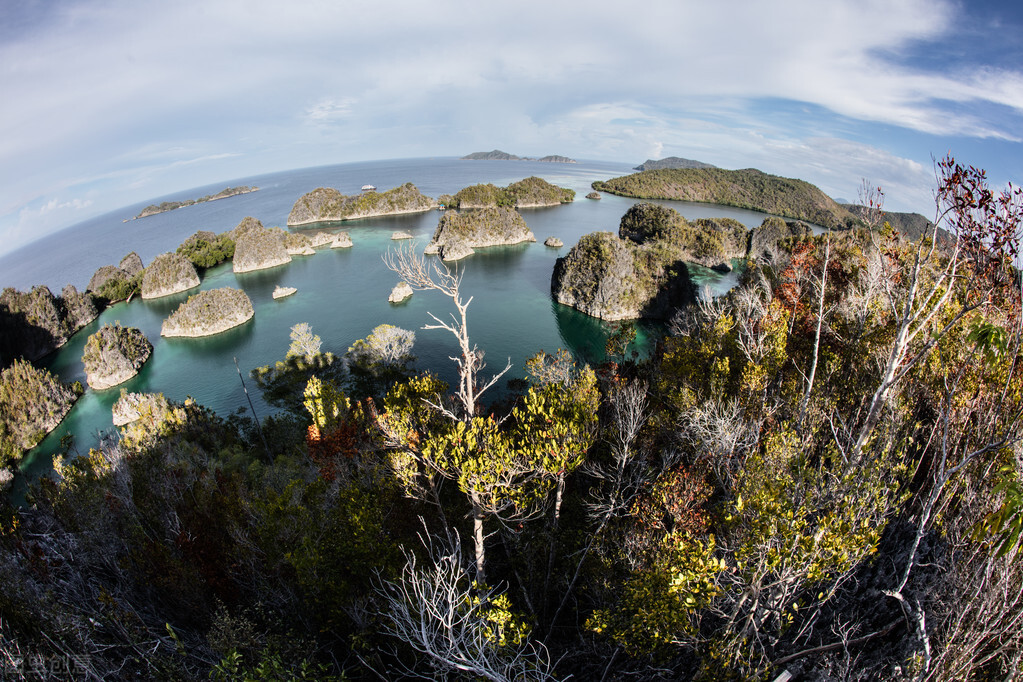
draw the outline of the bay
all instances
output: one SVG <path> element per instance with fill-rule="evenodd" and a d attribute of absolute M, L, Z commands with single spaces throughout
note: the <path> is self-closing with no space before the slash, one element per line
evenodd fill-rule
<path fill-rule="evenodd" d="M 605 340 L 613 327 L 552 301 L 549 282 L 555 262 L 583 235 L 598 230 L 617 232 L 619 219 L 637 200 L 603 194 L 601 201 L 584 199 L 592 182 L 631 173 L 630 165 L 601 162 L 562 164 L 516 161 L 466 161 L 446 158 L 374 161 L 296 170 L 232 180 L 146 201 L 82 223 L 0 258 L 0 285 L 25 289 L 43 283 L 56 293 L 68 282 L 82 290 L 97 267 L 116 263 L 132 249 L 148 264 L 156 255 L 173 249 L 196 230 L 221 232 L 232 229 L 244 216 L 258 217 L 266 226 L 284 225 L 295 200 L 316 187 L 334 187 L 348 195 L 371 183 L 382 191 L 410 181 L 431 198 L 482 182 L 502 186 L 532 175 L 577 191 L 573 204 L 520 211 L 539 242 L 481 250 L 456 265 L 463 276 L 462 292 L 473 299 L 468 311 L 470 339 L 486 352 L 489 372 L 513 364 L 507 378 L 523 377 L 525 360 L 539 350 L 567 349 L 586 362 L 602 361 Z M 86 380 L 80 357 L 88 336 L 108 322 L 140 328 L 154 345 L 154 353 L 139 375 L 121 386 L 101 391 L 88 389 L 60 426 L 23 460 L 19 485 L 49 471 L 65 437 L 73 438 L 73 451 L 87 452 L 105 432 L 113 432 L 111 408 L 122 390 L 160 392 L 176 402 L 189 397 L 225 416 L 248 406 L 234 361 L 248 380 L 250 369 L 282 359 L 290 343 L 290 327 L 306 321 L 323 340 L 323 350 L 342 355 L 351 344 L 384 323 L 416 331 L 416 368 L 433 370 L 450 383 L 456 378 L 451 356 L 458 352 L 454 338 L 445 331 L 421 329 L 432 313 L 444 319 L 454 310 L 449 300 L 436 292 L 416 292 L 407 302 L 395 306 L 386 299 L 399 278 L 382 263 L 382 256 L 397 245 L 389 238 L 397 229 L 412 233 L 421 252 L 438 224 L 441 211 L 382 217 L 298 229 L 350 232 L 355 247 L 348 250 L 319 249 L 313 256 L 296 256 L 288 266 L 236 275 L 228 263 L 206 271 L 199 288 L 171 297 L 113 305 L 42 363 L 66 382 Z M 225 333 L 202 339 L 163 339 L 159 334 L 162 321 L 191 294 L 224 285 L 244 289 L 256 308 L 253 320 Z M 150 203 L 191 199 L 238 185 L 258 185 L 259 191 L 125 222 Z M 689 219 L 731 216 L 750 228 L 761 224 L 766 214 L 714 205 L 660 200 Z M 694 267 L 696 282 L 719 294 L 734 285 L 737 276 Z M 247 381 L 258 418 L 273 413 L 251 381 Z M 297 287 L 299 293 L 279 301 L 271 298 L 276 285 Z M 556 250 L 541 243 L 547 236 L 559 236 L 566 245 Z M 656 329 L 640 325 L 639 346 Z"/>

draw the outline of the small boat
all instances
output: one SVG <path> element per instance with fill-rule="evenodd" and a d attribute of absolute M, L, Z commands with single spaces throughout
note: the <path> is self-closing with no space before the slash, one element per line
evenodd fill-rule
<path fill-rule="evenodd" d="M 361 190 L 364 191 L 375 191 L 376 187 L 370 184 L 367 184 L 362 186 Z"/>

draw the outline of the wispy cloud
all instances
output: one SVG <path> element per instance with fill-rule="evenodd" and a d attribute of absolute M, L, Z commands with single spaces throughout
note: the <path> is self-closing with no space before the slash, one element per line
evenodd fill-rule
<path fill-rule="evenodd" d="M 1011 15 L 977 19 L 957 0 L 743 0 L 720 4 L 651 0 L 640 11 L 624 13 L 618 0 L 522 0 L 493 2 L 384 0 L 362 7 L 309 0 L 191 0 L 159 4 L 120 0 L 57 0 L 20 5 L 10 30 L 0 29 L 0 89 L 7 104 L 0 111 L 0 231 L 18 222 L 22 206 L 38 207 L 55 196 L 96 196 L 95 211 L 202 184 L 289 167 L 401 155 L 457 154 L 499 144 L 521 153 L 557 152 L 583 158 L 635 160 L 672 153 L 732 166 L 762 165 L 777 173 L 815 172 L 816 183 L 862 173 L 904 178 L 907 195 L 923 196 L 911 173 L 892 158 L 925 165 L 930 152 L 984 140 L 1018 146 L 1023 128 L 1023 68 L 1017 60 L 988 49 L 984 31 L 996 30 L 1002 42 L 1023 29 Z M 813 117 L 791 115 L 794 104 L 814 110 Z M 832 154 L 842 140 L 859 151 Z M 1011 177 L 1023 169 L 1018 162 L 998 174 Z"/>

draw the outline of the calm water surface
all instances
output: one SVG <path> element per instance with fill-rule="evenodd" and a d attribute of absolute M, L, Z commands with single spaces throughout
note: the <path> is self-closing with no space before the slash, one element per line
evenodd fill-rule
<path fill-rule="evenodd" d="M 0 285 L 26 289 L 44 283 L 56 293 L 68 282 L 82 289 L 98 266 L 115 263 L 134 249 L 147 265 L 159 253 L 170 251 L 198 229 L 223 233 L 251 214 L 267 226 L 284 225 L 295 200 L 315 187 L 328 186 L 350 195 L 368 182 L 382 191 L 410 181 L 431 198 L 488 181 L 501 186 L 534 175 L 577 192 L 574 204 L 521 211 L 538 243 L 483 249 L 461 262 L 464 295 L 474 297 L 469 309 L 469 337 L 485 351 L 490 370 L 499 371 L 510 358 L 513 368 L 506 377 L 522 377 L 525 360 L 540 350 L 570 349 L 583 360 L 600 361 L 610 326 L 552 301 L 549 282 L 554 264 L 582 235 L 598 230 L 617 231 L 619 219 L 637 201 L 605 194 L 600 201 L 584 199 L 592 181 L 630 173 L 629 165 L 597 162 L 570 164 L 494 161 L 466 161 L 448 158 L 368 162 L 298 170 L 233 180 L 155 199 L 85 222 L 0 258 Z M 86 380 L 80 358 L 87 338 L 104 324 L 116 322 L 141 329 L 154 345 L 154 353 L 138 376 L 116 388 L 99 391 L 87 389 L 63 423 L 23 460 L 22 470 L 28 479 L 51 470 L 52 455 L 61 450 L 61 439 L 70 435 L 80 453 L 95 445 L 100 434 L 113 429 L 110 409 L 122 390 L 160 392 L 176 402 L 190 396 L 224 416 L 247 406 L 233 359 L 247 377 L 250 369 L 282 359 L 289 345 L 290 327 L 306 321 L 323 340 L 323 350 L 339 354 L 383 322 L 416 331 L 417 368 L 434 370 L 450 383 L 454 378 L 455 339 L 444 330 L 421 331 L 430 312 L 444 318 L 454 307 L 437 292 L 417 292 L 403 304 L 391 305 L 386 298 L 398 279 L 380 259 L 394 245 L 389 236 L 398 229 L 413 233 L 420 251 L 432 235 L 442 212 L 432 211 L 416 215 L 375 218 L 296 230 L 349 230 L 355 247 L 342 250 L 319 249 L 314 256 L 296 256 L 288 266 L 235 275 L 229 263 L 206 271 L 200 288 L 166 298 L 113 305 L 42 363 L 66 382 Z M 199 290 L 228 286 L 243 289 L 253 301 L 256 317 L 238 328 L 204 339 L 163 339 L 159 334 L 162 321 L 185 299 Z M 193 198 L 238 185 L 259 185 L 260 191 L 124 222 L 150 203 Z M 711 205 L 664 201 L 688 218 L 731 217 L 752 228 L 761 223 L 765 214 Z M 695 267 L 697 282 L 719 293 L 733 286 L 737 277 Z M 259 417 L 272 413 L 251 381 L 247 382 Z M 271 294 L 276 285 L 298 287 L 295 295 L 274 302 Z M 553 235 L 565 241 L 561 249 L 545 247 L 542 240 Z"/>

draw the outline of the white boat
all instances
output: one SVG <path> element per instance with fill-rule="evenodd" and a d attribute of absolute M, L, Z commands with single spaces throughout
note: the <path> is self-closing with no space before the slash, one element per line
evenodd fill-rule
<path fill-rule="evenodd" d="M 362 186 L 362 191 L 372 191 L 376 190 L 376 187 L 370 184 L 367 184 Z"/>

